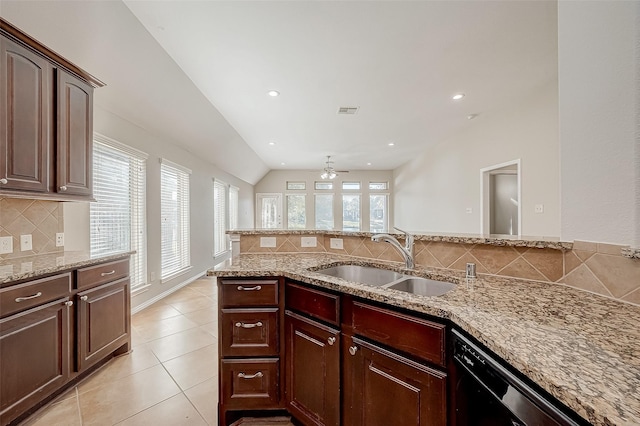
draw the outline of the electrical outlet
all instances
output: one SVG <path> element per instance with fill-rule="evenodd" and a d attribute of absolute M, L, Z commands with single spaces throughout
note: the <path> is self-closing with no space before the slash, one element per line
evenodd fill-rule
<path fill-rule="evenodd" d="M 543 204 L 536 204 L 534 208 L 535 213 L 542 213 L 544 212 L 544 208 Z"/>
<path fill-rule="evenodd" d="M 330 248 L 333 249 L 343 249 L 343 239 L 337 238 L 331 238 L 330 241 Z"/>
<path fill-rule="evenodd" d="M 301 247 L 316 247 L 317 245 L 317 237 L 313 236 L 314 237 L 301 237 Z"/>
<path fill-rule="evenodd" d="M 60 247 L 64 246 L 64 233 L 56 233 L 56 247 Z"/>
<path fill-rule="evenodd" d="M 273 248 L 277 247 L 276 246 L 276 237 L 261 237 L 260 240 L 260 247 Z"/>
<path fill-rule="evenodd" d="M 11 236 L 6 236 L 4 237 L 0 237 L 0 254 L 8 254 L 13 252 L 13 237 Z"/>
<path fill-rule="evenodd" d="M 32 250 L 32 235 L 30 234 L 20 235 L 21 251 L 25 251 Z"/>

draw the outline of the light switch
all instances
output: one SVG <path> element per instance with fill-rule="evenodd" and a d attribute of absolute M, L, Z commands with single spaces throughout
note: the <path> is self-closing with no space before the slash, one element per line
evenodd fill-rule
<path fill-rule="evenodd" d="M 32 250 L 32 235 L 30 234 L 20 235 L 21 251 L 25 251 Z"/>
<path fill-rule="evenodd" d="M 301 237 L 301 247 L 316 247 L 317 245 L 317 237 L 313 236 L 314 237 Z"/>
<path fill-rule="evenodd" d="M 343 249 L 343 239 L 337 238 L 331 238 L 330 241 L 330 248 L 333 249 Z"/>

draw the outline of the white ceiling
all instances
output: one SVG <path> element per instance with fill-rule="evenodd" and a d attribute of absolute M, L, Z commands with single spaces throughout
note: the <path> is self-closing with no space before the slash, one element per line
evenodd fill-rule
<path fill-rule="evenodd" d="M 321 169 L 327 155 L 333 155 L 336 169 L 360 169 L 391 170 L 487 116 L 522 101 L 536 89 L 557 78 L 557 5 L 555 1 L 188 1 L 34 1 L 0 0 L 1 15 L 109 84 L 96 92 L 96 98 L 104 107 L 153 132 L 164 136 L 249 183 L 255 183 L 270 169 Z M 360 106 L 357 115 L 341 116 L 336 113 L 340 106 Z M 458 103 L 450 99 L 458 91 L 467 95 Z M 267 90 L 281 91 L 279 98 L 268 97 Z M 467 120 L 468 114 L 480 114 L 473 120 Z"/>

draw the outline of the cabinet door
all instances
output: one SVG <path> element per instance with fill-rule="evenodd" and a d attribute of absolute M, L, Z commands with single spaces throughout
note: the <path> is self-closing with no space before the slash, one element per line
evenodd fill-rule
<path fill-rule="evenodd" d="M 285 318 L 286 334 L 286 394 L 288 408 L 292 415 L 306 424 L 325 425 L 340 425 L 340 335 L 339 331 L 288 311 Z"/>
<path fill-rule="evenodd" d="M 1 56 L 0 71 L 0 103 L 1 107 L 0 120 L 0 190 L 19 190 L 47 192 L 49 183 L 49 163 L 52 138 L 52 96 L 53 72 L 51 66 L 47 60 L 27 49 L 3 37 L 0 37 L 0 52 Z"/>
<path fill-rule="evenodd" d="M 57 73 L 57 104 L 58 108 L 57 139 L 57 193 L 88 196 L 92 195 L 92 158 L 93 136 L 92 124 L 93 120 L 93 88 L 88 84 L 58 68 Z"/>
<path fill-rule="evenodd" d="M 129 278 L 97 287 L 77 294 L 77 337 L 78 341 L 77 350 L 77 371 L 81 371 L 123 346 L 130 343 L 130 313 Z"/>
<path fill-rule="evenodd" d="M 68 337 L 70 331 L 68 298 L 64 298 L 0 320 L 0 424 L 6 424 L 45 398 L 65 383 L 69 374 L 69 364 L 70 354 Z"/>
<path fill-rule="evenodd" d="M 391 352 L 355 338 L 346 338 L 344 358 L 345 364 L 345 425 L 385 426 L 394 424 L 423 426 L 446 425 L 446 374 L 422 365 Z"/>

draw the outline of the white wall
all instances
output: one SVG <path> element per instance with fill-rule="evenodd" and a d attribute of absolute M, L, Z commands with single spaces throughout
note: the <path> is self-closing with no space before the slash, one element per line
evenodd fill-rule
<path fill-rule="evenodd" d="M 394 200 L 395 222 L 397 226 L 418 231 L 480 234 L 480 169 L 521 158 L 522 194 L 522 235 L 556 237 L 560 235 L 558 126 L 557 87 L 554 81 L 517 104 L 496 114 L 480 115 L 467 123 L 466 130 L 442 142 L 415 159 L 394 171 Z M 544 204 L 544 214 L 534 213 L 534 204 Z M 467 213 L 466 208 L 472 208 L 472 213 Z"/>
<path fill-rule="evenodd" d="M 320 171 L 298 171 L 272 170 L 255 185 L 255 193 L 283 193 L 283 227 L 286 227 L 286 193 L 306 193 L 306 218 L 307 228 L 314 229 L 315 217 L 313 207 L 313 197 L 315 193 L 334 193 L 334 229 L 342 230 L 341 190 L 343 181 L 352 182 L 360 182 L 362 190 L 358 191 L 346 191 L 343 193 L 361 193 L 361 231 L 369 231 L 369 191 L 368 186 L 369 182 L 389 182 L 389 191 L 381 191 L 376 193 L 393 193 L 392 171 L 358 171 L 354 170 L 347 173 L 339 173 L 338 177 L 333 180 L 335 189 L 331 191 L 315 191 L 314 186 L 315 181 L 320 181 Z M 306 191 L 286 191 L 287 181 L 306 181 Z M 389 212 L 389 225 L 393 224 L 392 196 L 388 200 Z"/>
<path fill-rule="evenodd" d="M 240 226 L 252 226 L 253 201 L 254 197 L 253 186 L 224 172 L 181 148 L 171 141 L 158 137 L 96 105 L 94 109 L 94 131 L 149 154 L 147 162 L 147 276 L 151 285 L 148 291 L 135 296 L 132 300 L 133 307 L 143 303 L 196 276 L 200 275 L 222 259 L 213 259 L 213 177 L 239 188 Z M 161 260 L 160 247 L 160 158 L 164 158 L 193 170 L 190 181 L 190 206 L 191 270 L 167 282 L 160 283 Z M 88 247 L 89 241 L 88 203 L 65 203 L 65 229 L 66 249 Z M 149 277 L 153 271 L 156 278 L 152 283 Z"/>
<path fill-rule="evenodd" d="M 640 246 L 640 147 L 638 127 L 640 123 L 640 78 L 639 71 L 640 49 L 640 1 L 611 1 L 581 2 L 559 1 L 559 97 L 562 205 L 562 238 L 569 241 L 574 239 Z"/>

